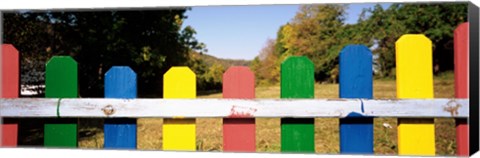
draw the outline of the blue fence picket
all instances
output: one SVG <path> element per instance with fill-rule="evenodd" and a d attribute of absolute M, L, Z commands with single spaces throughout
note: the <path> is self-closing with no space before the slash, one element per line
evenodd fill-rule
<path fill-rule="evenodd" d="M 339 63 L 340 68 L 339 73 L 340 73 L 339 80 L 339 98 L 362 98 L 371 99 L 373 98 L 372 61 L 372 53 L 366 46 L 360 45 L 348 45 L 340 52 Z M 346 154 L 373 154 L 373 118 L 367 117 L 361 117 L 362 114 L 353 113 L 348 115 L 356 118 L 348 118 L 340 119 L 340 152 Z"/>
<path fill-rule="evenodd" d="M 136 144 L 137 132 L 136 119 L 124 118 L 116 119 L 105 119 L 104 128 L 104 148 L 127 149 L 136 149 Z M 137 83 L 136 74 L 133 70 L 126 66 L 113 66 L 105 75 L 105 98 L 120 98 L 131 99 L 137 97 Z"/>

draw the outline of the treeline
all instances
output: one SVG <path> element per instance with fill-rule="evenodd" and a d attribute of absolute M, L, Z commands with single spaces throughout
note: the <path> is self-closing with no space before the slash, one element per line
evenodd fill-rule
<path fill-rule="evenodd" d="M 217 58 L 213 56 L 207 54 L 199 53 L 192 51 L 189 58 L 191 69 L 194 70 L 197 76 L 197 89 L 202 93 L 208 94 L 214 92 L 221 92 L 222 87 L 222 83 L 223 73 L 231 66 L 249 66 L 251 62 L 245 60 L 223 59 Z"/>
<path fill-rule="evenodd" d="M 467 21 L 467 3 L 440 3 L 414 4 L 393 4 L 387 8 L 383 8 L 378 4 L 370 9 L 364 9 L 356 24 L 346 24 L 345 20 L 347 5 L 330 4 L 326 5 L 303 5 L 292 20 L 279 28 L 276 39 L 268 39 L 265 46 L 252 62 L 251 67 L 255 73 L 258 84 L 274 84 L 279 82 L 280 64 L 287 57 L 293 55 L 303 55 L 308 57 L 315 63 L 315 78 L 317 82 L 337 82 L 339 73 L 338 60 L 338 55 L 343 47 L 349 44 L 362 44 L 371 48 L 374 58 L 375 78 L 395 78 L 395 42 L 402 34 L 424 34 L 432 40 L 433 50 L 433 64 L 435 74 L 453 69 L 453 30 L 461 23 Z"/>
<path fill-rule="evenodd" d="M 163 97 L 163 74 L 172 66 L 189 66 L 197 75 L 197 86 L 199 90 L 218 88 L 225 67 L 218 62 L 214 62 L 212 66 L 203 61 L 201 53 L 206 52 L 206 46 L 195 39 L 195 30 L 190 26 L 182 27 L 183 22 L 186 18 L 185 13 L 189 8 L 169 8 L 162 10 L 152 10 L 130 11 L 126 10 L 108 11 L 36 11 L 3 12 L 3 43 L 13 44 L 21 54 L 21 84 L 31 86 L 43 85 L 45 81 L 44 75 L 46 62 L 54 55 L 70 55 L 78 62 L 79 90 L 80 97 L 103 97 L 104 75 L 113 65 L 129 66 L 137 73 L 138 89 L 138 97 Z M 44 87 L 28 88 L 39 93 L 37 97 L 44 95 Z"/>

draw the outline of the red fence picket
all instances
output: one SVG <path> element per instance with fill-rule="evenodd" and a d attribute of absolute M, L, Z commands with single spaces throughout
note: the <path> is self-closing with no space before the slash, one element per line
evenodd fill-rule
<path fill-rule="evenodd" d="M 247 115 L 249 114 L 242 113 L 236 114 L 234 110 L 231 118 L 223 118 L 223 150 L 236 152 L 240 151 L 247 152 L 256 152 L 255 118 L 233 118 L 237 115 Z M 235 66 L 230 68 L 223 74 L 223 98 L 251 99 L 255 98 L 255 82 L 254 75 L 248 67 L 240 66 Z"/>
<path fill-rule="evenodd" d="M 17 49 L 13 45 L 9 44 L 2 44 L 0 52 L 1 63 L 0 74 L 0 98 L 18 98 L 19 96 L 19 53 Z M 2 132 L 0 146 L 17 146 L 18 142 L 17 143 L 18 133 L 18 120 L 10 118 L 3 118 L 3 123 L 1 127 Z"/>
<path fill-rule="evenodd" d="M 468 29 L 469 25 L 468 22 L 460 24 L 455 30 L 454 33 L 454 56 L 455 90 L 455 98 L 469 98 L 468 90 L 469 86 L 468 77 L 469 53 L 469 47 L 468 49 L 469 39 L 469 33 Z M 457 147 L 457 155 L 462 156 L 468 156 L 469 152 L 468 140 L 468 129 L 469 125 L 468 124 L 467 119 L 456 119 L 456 131 L 457 139 L 456 137 Z"/>

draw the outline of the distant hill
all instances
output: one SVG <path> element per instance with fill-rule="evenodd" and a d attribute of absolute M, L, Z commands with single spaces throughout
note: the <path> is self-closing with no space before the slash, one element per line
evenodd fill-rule
<path fill-rule="evenodd" d="M 218 63 L 222 65 L 226 69 L 231 66 L 250 66 L 251 60 L 247 60 L 229 59 L 223 59 L 219 58 L 206 54 L 202 54 L 195 52 L 193 52 L 195 56 L 200 56 L 201 59 L 209 66 L 213 65 L 214 63 Z"/>

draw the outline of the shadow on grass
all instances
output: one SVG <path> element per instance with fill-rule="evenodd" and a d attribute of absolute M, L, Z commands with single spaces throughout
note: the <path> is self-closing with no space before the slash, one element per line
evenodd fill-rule
<path fill-rule="evenodd" d="M 197 91 L 197 95 L 200 96 L 209 95 L 218 93 L 222 93 L 222 90 L 210 90 L 206 91 Z"/>
<path fill-rule="evenodd" d="M 18 131 L 18 146 L 27 147 L 42 147 L 44 143 L 43 139 L 44 135 L 44 125 L 46 121 L 46 119 L 33 118 L 20 118 L 22 119 L 17 119 L 19 120 Z"/>

